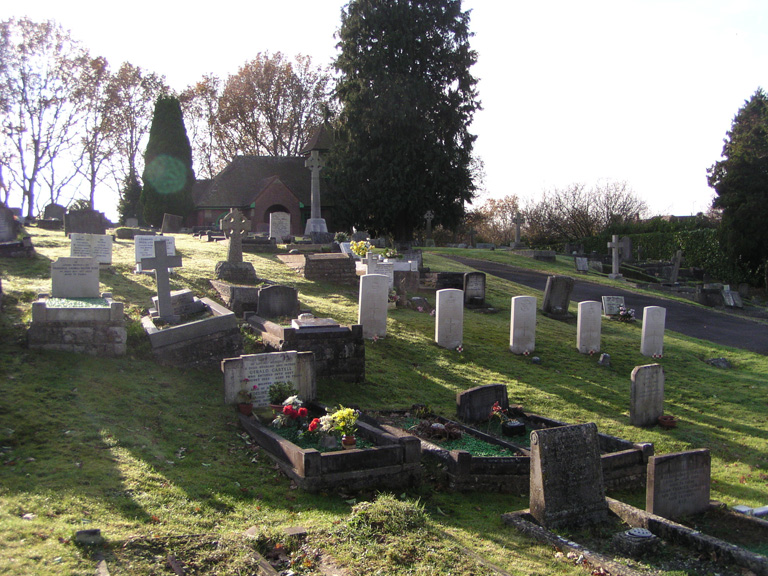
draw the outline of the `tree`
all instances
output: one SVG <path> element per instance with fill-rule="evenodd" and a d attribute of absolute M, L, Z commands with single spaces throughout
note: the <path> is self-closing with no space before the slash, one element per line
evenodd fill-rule
<path fill-rule="evenodd" d="M 282 156 L 298 156 L 313 130 L 323 123 L 323 109 L 328 100 L 327 87 L 330 79 L 327 72 L 312 65 L 311 57 L 298 55 L 293 62 L 287 61 L 281 52 L 273 54 L 259 53 L 255 59 L 247 63 L 234 75 L 228 78 L 218 103 L 218 121 L 216 138 L 228 161 L 240 154 Z"/>
<path fill-rule="evenodd" d="M 145 225 L 144 221 L 141 200 L 142 186 L 138 179 L 129 175 L 125 177 L 123 186 L 120 191 L 118 206 L 119 223 L 125 225 L 127 218 L 137 218 L 140 225 Z"/>
<path fill-rule="evenodd" d="M 55 160 L 69 151 L 75 143 L 76 125 L 82 110 L 82 100 L 77 99 L 77 90 L 82 72 L 88 61 L 87 53 L 61 26 L 51 21 L 39 24 L 25 18 L 7 20 L 0 23 L 0 119 L 5 137 L 2 155 L 9 161 L 6 165 L 12 181 L 22 192 L 22 198 L 27 204 L 27 217 L 34 217 L 36 193 L 44 174 L 50 191 L 51 201 L 55 202 L 62 187 L 70 181 L 75 171 L 71 164 L 64 169 L 56 170 Z"/>
<path fill-rule="evenodd" d="M 515 233 L 515 217 L 519 212 L 519 201 L 516 195 L 509 195 L 501 199 L 488 198 L 482 206 L 473 211 L 475 216 L 467 220 L 468 225 L 475 229 L 479 238 L 500 245 L 504 245 L 514 241 Z"/>
<path fill-rule="evenodd" d="M 760 87 L 738 111 L 726 136 L 721 159 L 708 169 L 708 184 L 717 192 L 712 206 L 723 211 L 720 230 L 721 244 L 732 261 L 743 266 L 753 278 L 765 267 L 768 285 L 768 268 L 765 263 L 768 252 L 768 228 L 765 224 L 768 213 L 768 95 Z"/>
<path fill-rule="evenodd" d="M 144 184 L 141 196 L 144 219 L 149 225 L 161 226 L 164 213 L 170 213 L 186 217 L 193 208 L 191 192 L 195 179 L 192 163 L 191 147 L 187 136 L 179 101 L 175 96 L 162 96 L 157 99 L 144 160 L 145 164 L 143 179 Z"/>
<path fill-rule="evenodd" d="M 342 107 L 335 146 L 330 157 L 329 168 L 334 184 L 335 203 L 343 224 L 364 228 L 376 234 L 391 234 L 399 241 L 411 241 L 414 230 L 424 225 L 423 215 L 430 209 L 435 213 L 434 225 L 453 227 L 459 224 L 464 216 L 464 203 L 473 200 L 475 187 L 472 177 L 472 151 L 475 137 L 468 131 L 474 114 L 480 107 L 475 88 L 477 81 L 469 71 L 478 58 L 469 45 L 469 12 L 462 12 L 461 0 L 352 0 L 343 12 L 338 45 L 341 51 L 334 64 L 340 75 L 336 87 L 336 95 Z"/>
<path fill-rule="evenodd" d="M 220 80 L 212 75 L 205 75 L 202 80 L 184 90 L 179 96 L 185 121 L 193 152 L 193 162 L 198 176 L 211 179 L 227 164 L 217 137 L 219 132 L 218 121 L 220 90 Z"/>

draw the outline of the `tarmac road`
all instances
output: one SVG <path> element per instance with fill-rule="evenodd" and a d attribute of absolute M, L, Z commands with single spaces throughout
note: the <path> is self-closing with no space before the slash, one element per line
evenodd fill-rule
<path fill-rule="evenodd" d="M 709 309 L 659 297 L 655 297 L 584 281 L 574 274 L 575 284 L 571 299 L 576 302 L 591 300 L 601 302 L 601 297 L 611 295 L 624 296 L 627 308 L 634 308 L 638 320 L 642 319 L 643 308 L 647 306 L 661 306 L 666 308 L 666 329 L 693 337 L 723 345 L 744 349 L 764 355 L 768 354 L 768 326 L 746 318 L 725 314 Z M 477 270 L 539 290 L 544 291 L 549 274 L 505 265 L 493 262 L 451 255 L 451 259 Z"/>

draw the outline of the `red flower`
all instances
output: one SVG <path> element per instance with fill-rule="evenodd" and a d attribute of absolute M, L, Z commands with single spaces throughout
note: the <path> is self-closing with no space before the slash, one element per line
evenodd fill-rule
<path fill-rule="evenodd" d="M 298 417 L 298 413 L 294 408 L 294 407 L 290 405 L 286 405 L 283 409 L 283 414 L 291 418 L 292 419 L 294 419 Z"/>
<path fill-rule="evenodd" d="M 320 423 L 320 419 L 318 418 L 314 418 L 310 423 L 308 426 L 308 431 L 311 432 L 315 432 L 318 427 Z"/>
<path fill-rule="evenodd" d="M 298 410 L 298 417 L 302 418 L 306 418 L 308 414 L 308 411 L 306 407 L 300 407 Z"/>

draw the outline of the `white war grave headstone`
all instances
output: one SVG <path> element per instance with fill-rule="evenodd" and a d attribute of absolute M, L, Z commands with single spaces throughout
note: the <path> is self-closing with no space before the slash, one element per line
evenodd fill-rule
<path fill-rule="evenodd" d="M 645 356 L 654 357 L 661 357 L 663 353 L 664 334 L 665 328 L 666 309 L 658 306 L 650 306 L 644 308 L 641 338 L 641 354 Z"/>
<path fill-rule="evenodd" d="M 612 271 L 609 275 L 609 279 L 621 279 L 622 275 L 620 273 L 620 253 L 621 243 L 617 234 L 612 236 L 612 241 L 607 244 L 607 248 L 611 249 L 612 257 Z"/>
<path fill-rule="evenodd" d="M 631 374 L 630 405 L 630 425 L 644 427 L 655 425 L 663 413 L 665 376 L 663 368 L 660 364 L 649 364 L 651 365 L 638 366 L 634 368 Z"/>
<path fill-rule="evenodd" d="M 463 291 L 456 289 L 443 289 L 436 292 L 436 310 L 435 333 L 435 340 L 439 347 L 450 349 L 454 349 L 462 345 L 463 339 L 463 315 L 464 305 Z"/>
<path fill-rule="evenodd" d="M 387 276 L 375 274 L 366 274 L 360 278 L 359 293 L 359 305 L 358 324 L 362 325 L 364 339 L 371 339 L 375 337 L 382 337 L 386 336 L 387 320 L 387 305 L 389 290 L 389 280 Z"/>
<path fill-rule="evenodd" d="M 112 236 L 80 233 L 70 233 L 70 257 L 94 257 L 101 265 L 111 265 L 112 261 Z"/>
<path fill-rule="evenodd" d="M 511 298 L 510 351 L 516 354 L 525 354 L 533 351 L 535 347 L 536 307 L 536 298 L 531 296 L 518 296 Z"/>
<path fill-rule="evenodd" d="M 99 263 L 95 258 L 61 257 L 51 264 L 52 298 L 96 298 L 100 297 L 99 288 Z"/>
<path fill-rule="evenodd" d="M 166 255 L 175 255 L 175 236 L 138 235 L 134 237 L 134 247 L 136 268 L 135 272 L 138 273 L 142 272 L 141 260 L 145 258 L 153 258 L 155 253 L 154 248 L 155 241 L 165 240 L 166 246 Z"/>
<path fill-rule="evenodd" d="M 168 255 L 166 252 L 166 244 L 163 238 L 159 238 L 154 244 L 154 258 L 144 258 L 141 262 L 142 270 L 154 270 L 157 284 L 157 308 L 153 316 L 170 323 L 178 322 L 180 316 L 175 314 L 171 297 L 169 268 L 182 267 L 182 260 L 181 256 L 175 255 Z"/>
<path fill-rule="evenodd" d="M 254 407 L 269 406 L 269 390 L 273 384 L 288 382 L 292 384 L 298 396 L 305 402 L 316 399 L 315 361 L 313 352 L 279 352 L 244 355 L 236 358 L 224 359 L 220 365 L 224 376 L 224 401 L 227 405 L 236 403 L 239 391 L 244 390 L 250 392 Z"/>
<path fill-rule="evenodd" d="M 275 241 L 282 243 L 286 238 L 291 236 L 290 214 L 285 212 L 272 212 L 269 217 L 269 237 L 277 240 Z"/>
<path fill-rule="evenodd" d="M 577 333 L 577 348 L 580 353 L 586 354 L 599 353 L 601 344 L 602 308 L 600 303 L 596 301 L 583 301 L 578 304 Z"/>

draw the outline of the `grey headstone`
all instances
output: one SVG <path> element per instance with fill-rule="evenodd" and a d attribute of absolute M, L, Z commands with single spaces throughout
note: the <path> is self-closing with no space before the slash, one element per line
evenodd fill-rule
<path fill-rule="evenodd" d="M 620 258 L 622 262 L 633 262 L 632 247 L 632 242 L 630 237 L 626 236 L 620 239 Z"/>
<path fill-rule="evenodd" d="M 464 296 L 464 305 L 471 307 L 476 306 L 482 306 L 485 304 L 486 284 L 486 274 L 481 272 L 469 272 L 464 274 L 463 290 Z"/>
<path fill-rule="evenodd" d="M 574 260 L 576 271 L 582 273 L 587 273 L 589 270 L 589 262 L 587 257 L 574 256 Z"/>
<path fill-rule="evenodd" d="M 608 518 L 608 508 L 605 496 L 597 427 L 594 423 L 583 424 L 531 431 L 530 512 L 542 526 L 555 529 L 568 526 L 580 526 L 596 524 Z"/>
<path fill-rule="evenodd" d="M 504 409 L 508 409 L 508 394 L 506 386 L 502 384 L 491 384 L 476 387 L 463 391 L 457 392 L 456 398 L 457 408 L 457 414 L 460 420 L 468 423 L 481 422 L 488 420 L 490 413 L 495 402 L 499 402 L 500 406 Z"/>
<path fill-rule="evenodd" d="M 127 227 L 132 228 L 136 228 L 140 225 L 139 224 L 138 218 L 126 218 L 125 225 Z"/>
<path fill-rule="evenodd" d="M 7 242 L 16 239 L 17 229 L 14 217 L 14 213 L 11 209 L 1 206 L 0 207 L 0 242 Z"/>
<path fill-rule="evenodd" d="M 663 349 L 665 326 L 666 308 L 657 306 L 649 306 L 644 308 L 642 329 L 641 334 L 641 354 L 645 356 L 654 357 L 660 357 L 663 353 Z"/>
<path fill-rule="evenodd" d="M 555 275 L 548 277 L 542 303 L 542 312 L 547 315 L 556 316 L 567 316 L 570 302 L 570 298 L 575 282 L 572 277 Z"/>
<path fill-rule="evenodd" d="M 595 301 L 583 301 L 578 304 L 577 333 L 577 348 L 581 354 L 599 353 L 601 345 L 602 309 L 600 302 Z"/>
<path fill-rule="evenodd" d="M 72 233 L 70 236 L 70 257 L 95 257 L 100 264 L 107 265 L 112 265 L 112 235 L 98 235 L 92 234 Z"/>
<path fill-rule="evenodd" d="M 103 213 L 93 210 L 80 210 L 78 211 L 70 211 L 65 215 L 64 222 L 65 234 L 68 235 L 72 233 L 82 233 L 103 235 L 106 234 L 106 218 Z"/>
<path fill-rule="evenodd" d="M 45 207 L 43 214 L 43 219 L 54 219 L 63 220 L 66 213 L 66 208 L 63 206 L 53 203 L 55 204 L 50 204 Z"/>
<path fill-rule="evenodd" d="M 285 212 L 274 212 L 270 214 L 269 233 L 269 238 L 275 238 L 277 242 L 283 242 L 285 238 L 291 236 L 291 231 L 290 214 Z"/>
<path fill-rule="evenodd" d="M 435 332 L 435 340 L 439 347 L 450 349 L 454 349 L 461 345 L 463 341 L 463 324 L 464 302 L 463 294 L 461 290 L 451 289 L 444 289 L 436 292 L 436 309 Z"/>
<path fill-rule="evenodd" d="M 673 519 L 704 512 L 710 507 L 711 457 L 708 449 L 700 449 L 686 452 L 666 454 L 658 456 L 650 456 L 648 464 L 646 494 L 646 511 L 659 516 Z"/>
<path fill-rule="evenodd" d="M 165 213 L 163 217 L 162 225 L 161 230 L 163 234 L 179 233 L 183 225 L 184 219 L 182 216 Z"/>
<path fill-rule="evenodd" d="M 299 311 L 298 290 L 289 286 L 277 285 L 264 287 L 260 289 L 259 294 L 257 314 L 263 318 L 293 317 L 297 315 Z"/>
<path fill-rule="evenodd" d="M 52 298 L 95 298 L 100 296 L 99 287 L 99 262 L 94 258 L 71 258 L 62 257 L 51 264 Z"/>
<path fill-rule="evenodd" d="M 603 314 L 606 316 L 616 316 L 619 312 L 619 308 L 625 306 L 625 301 L 623 296 L 602 296 Z"/>
<path fill-rule="evenodd" d="M 363 325 L 363 337 L 367 339 L 386 336 L 387 327 L 387 307 L 389 288 L 389 280 L 387 276 L 375 274 L 368 274 L 360 277 L 358 324 Z"/>
<path fill-rule="evenodd" d="M 269 406 L 269 390 L 272 385 L 282 382 L 291 382 L 303 401 L 315 400 L 316 394 L 315 361 L 313 352 L 304 352 L 288 351 L 248 355 L 223 360 L 221 366 L 224 376 L 225 390 L 224 401 L 227 405 L 236 403 L 238 392 L 245 390 L 251 392 L 254 406 Z"/>
<path fill-rule="evenodd" d="M 663 368 L 660 364 L 652 364 L 648 365 L 635 367 L 631 374 L 630 405 L 630 425 L 642 427 L 655 425 L 659 417 L 663 414 L 664 404 L 664 394 L 665 376 Z"/>
<path fill-rule="evenodd" d="M 535 347 L 536 307 L 536 298 L 531 296 L 516 296 L 511 299 L 510 328 L 510 350 L 515 354 L 531 353 Z"/>

